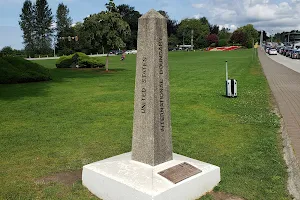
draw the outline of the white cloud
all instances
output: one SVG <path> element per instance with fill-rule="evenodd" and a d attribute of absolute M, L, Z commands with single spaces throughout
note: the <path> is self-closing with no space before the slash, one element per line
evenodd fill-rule
<path fill-rule="evenodd" d="M 199 5 L 199 11 L 206 11 L 209 21 L 214 24 L 219 24 L 220 26 L 232 29 L 236 29 L 237 26 L 241 26 L 245 25 L 249 23 L 253 24 L 257 29 L 263 29 L 269 32 L 274 31 L 274 32 L 285 31 L 289 31 L 293 29 L 300 29 L 300 0 L 282 0 L 278 2 L 267 0 L 230 0 L 232 1 L 224 0 L 209 0 L 203 7 Z M 196 8 L 198 4 L 192 4 L 192 7 Z"/>
<path fill-rule="evenodd" d="M 219 24 L 219 29 L 221 30 L 223 28 L 229 29 L 229 32 L 231 32 L 235 31 L 238 27 L 236 25 L 232 24 Z"/>

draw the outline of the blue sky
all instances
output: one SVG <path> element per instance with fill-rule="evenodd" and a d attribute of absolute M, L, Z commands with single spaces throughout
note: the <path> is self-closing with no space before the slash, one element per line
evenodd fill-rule
<path fill-rule="evenodd" d="M 198 18 L 204 16 L 208 18 L 210 22 L 223 26 L 228 27 L 233 30 L 240 26 L 251 23 L 258 29 L 263 29 L 268 31 L 269 33 L 279 31 L 289 31 L 293 29 L 300 29 L 300 0 L 115 0 L 115 4 L 128 4 L 135 7 L 139 12 L 144 13 L 153 8 L 157 10 L 166 10 L 172 18 L 179 21 L 184 18 L 191 17 Z M 19 16 L 24 0 L 0 0 L 0 49 L 5 46 L 11 46 L 18 49 L 22 49 L 22 33 L 18 24 Z M 105 9 L 104 4 L 109 0 L 48 0 L 49 4 L 52 9 L 53 14 L 55 13 L 58 5 L 61 1 L 69 7 L 71 16 L 74 22 L 81 21 L 90 14 L 99 12 Z"/>

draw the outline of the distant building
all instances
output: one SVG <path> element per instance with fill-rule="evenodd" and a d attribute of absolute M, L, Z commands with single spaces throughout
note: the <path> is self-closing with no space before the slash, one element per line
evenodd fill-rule
<path fill-rule="evenodd" d="M 287 42 L 292 43 L 296 43 L 300 42 L 300 32 L 289 32 L 291 33 L 286 33 L 284 36 L 284 41 Z"/>

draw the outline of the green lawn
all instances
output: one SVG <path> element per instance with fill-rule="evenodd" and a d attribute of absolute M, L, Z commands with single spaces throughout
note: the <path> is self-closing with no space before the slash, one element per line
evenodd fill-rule
<path fill-rule="evenodd" d="M 135 55 L 129 55 L 123 63 L 116 57 L 110 57 L 110 73 L 106 73 L 101 70 L 86 70 L 56 69 L 54 60 L 35 61 L 50 69 L 53 81 L 48 82 L 8 85 L 0 85 L 0 150 L 1 154 L 0 177 L 0 199 L 96 199 L 78 181 L 72 185 L 53 182 L 42 184 L 36 182 L 36 180 L 58 173 L 80 170 L 83 165 L 130 151 L 132 130 L 135 71 Z M 222 181 L 217 190 L 237 195 L 249 200 L 272 199 L 276 200 L 290 199 L 286 190 L 287 175 L 284 161 L 282 157 L 278 118 L 272 113 L 270 91 L 258 61 L 252 61 L 251 49 L 228 52 L 172 52 L 169 56 L 172 124 L 174 152 L 220 166 Z M 223 96 L 225 92 L 225 60 L 229 61 L 229 76 L 238 80 L 238 98 L 230 99 Z M 211 199 L 208 195 L 205 199 Z"/>

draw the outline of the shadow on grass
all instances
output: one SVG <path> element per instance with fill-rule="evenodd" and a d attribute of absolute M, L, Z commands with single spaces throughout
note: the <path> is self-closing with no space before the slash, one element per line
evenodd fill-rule
<path fill-rule="evenodd" d="M 126 71 L 126 69 L 112 69 L 108 71 L 105 71 L 107 70 L 100 68 L 102 69 L 59 69 L 55 68 L 50 70 L 51 75 L 54 82 L 67 82 L 67 79 L 78 78 L 90 78 L 101 77 L 103 78 L 112 76 L 117 73 L 119 72 Z"/>
<path fill-rule="evenodd" d="M 228 97 L 228 96 L 223 94 L 223 95 L 220 96 L 228 99 L 234 99 L 238 98 L 238 96 L 236 97 Z"/>
<path fill-rule="evenodd" d="M 52 83 L 59 83 L 68 82 L 68 79 L 86 79 L 99 77 L 106 78 L 110 77 L 119 72 L 125 71 L 128 69 L 111 69 L 107 73 L 105 69 L 58 69 L 50 69 L 51 76 L 52 80 L 43 82 L 22 83 L 16 84 L 0 84 L 0 100 L 12 101 L 17 100 L 24 97 L 36 97 L 43 96 L 47 95 L 49 86 L 50 88 Z"/>
<path fill-rule="evenodd" d="M 46 95 L 48 86 L 50 85 L 48 83 L 52 81 L 48 81 L 46 82 L 35 82 L 29 83 L 9 84 L 0 84 L 0 100 L 4 100 L 11 101 L 19 99 L 25 97 L 36 97 Z"/>

